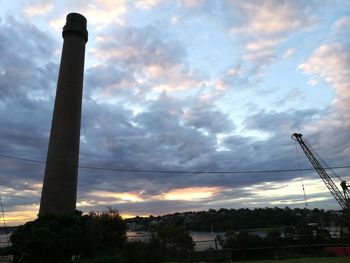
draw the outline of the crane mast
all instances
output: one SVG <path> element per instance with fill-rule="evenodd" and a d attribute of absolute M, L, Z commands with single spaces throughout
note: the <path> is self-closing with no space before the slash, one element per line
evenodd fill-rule
<path fill-rule="evenodd" d="M 294 133 L 291 138 L 299 143 L 302 149 L 309 160 L 333 196 L 339 204 L 344 210 L 350 210 L 350 193 L 349 186 L 344 180 L 340 183 L 343 193 L 340 191 L 326 171 L 323 167 L 320 162 L 316 157 L 311 146 L 307 144 L 307 142 L 302 139 L 302 134 Z"/>

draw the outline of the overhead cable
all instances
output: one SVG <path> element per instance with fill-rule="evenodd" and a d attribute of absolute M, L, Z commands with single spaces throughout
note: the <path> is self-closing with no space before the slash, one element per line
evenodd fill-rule
<path fill-rule="evenodd" d="M 162 170 L 140 169 L 127 169 L 123 168 L 103 167 L 83 165 L 79 165 L 76 167 L 83 169 L 98 170 L 119 172 L 123 172 L 146 173 L 160 173 L 183 174 L 248 174 L 271 173 L 295 172 L 306 171 L 313 171 L 315 168 L 282 169 L 260 170 L 248 170 L 226 171 L 214 171 L 210 170 L 204 171 L 206 170 L 198 171 L 200 170 L 195 171 L 179 170 Z M 0 154 L 0 157 L 5 158 L 17 160 L 41 164 L 64 165 L 59 163 L 50 163 L 43 161 L 15 156 L 9 155 Z M 346 169 L 350 168 L 350 165 L 346 165 L 342 166 L 338 166 L 328 167 L 324 169 Z"/>

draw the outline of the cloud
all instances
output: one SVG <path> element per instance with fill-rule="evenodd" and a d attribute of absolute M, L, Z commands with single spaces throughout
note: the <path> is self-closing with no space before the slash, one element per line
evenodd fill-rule
<path fill-rule="evenodd" d="M 194 8 L 192 7 L 197 7 L 201 5 L 206 1 L 203 0 L 184 0 L 180 1 L 183 2 L 181 3 L 187 7 Z"/>
<path fill-rule="evenodd" d="M 55 84 L 57 73 L 55 70 L 58 66 L 49 59 L 55 46 L 54 42 L 46 35 L 36 27 L 30 24 L 21 23 L 11 17 L 9 17 L 1 23 L 0 43 L 1 47 L 0 54 L 2 58 L 0 62 L 0 92 L 1 138 L 2 150 L 9 152 L 20 149 L 24 154 L 32 149 L 36 152 L 46 148 L 42 140 L 47 137 L 49 128 L 50 116 L 46 116 L 46 112 L 51 108 L 50 104 L 53 100 Z M 31 41 L 21 41 L 24 39 L 34 38 Z"/>
<path fill-rule="evenodd" d="M 189 69 L 186 63 L 186 52 L 182 44 L 163 32 L 151 26 L 148 26 L 143 28 L 123 27 L 100 36 L 98 45 L 92 50 L 91 54 L 99 61 L 114 66 L 107 68 L 111 75 L 120 76 L 119 80 L 104 87 L 105 92 L 109 93 L 127 88 L 139 96 L 149 92 L 154 91 L 159 93 L 165 91 L 169 92 L 176 91 L 183 91 L 201 88 L 205 81 L 197 71 Z M 99 65 L 96 69 L 103 67 L 107 67 Z M 118 43 L 113 40 L 118 38 Z"/>
<path fill-rule="evenodd" d="M 319 89 L 318 83 L 323 83 L 334 89 L 334 98 L 331 105 L 329 113 L 326 118 L 322 118 L 314 125 L 308 125 L 305 129 L 316 137 L 315 144 L 326 153 L 328 157 L 332 162 L 337 163 L 344 162 L 344 158 L 350 154 L 350 145 L 347 136 L 350 130 L 350 124 L 349 120 L 350 114 L 348 103 L 350 96 L 350 79 L 349 75 L 350 61 L 350 43 L 347 38 L 344 38 L 342 31 L 337 31 L 336 35 L 332 34 L 326 39 L 326 43 L 321 44 L 310 56 L 310 57 L 298 66 L 298 69 L 310 77 L 310 83 L 315 86 L 314 89 Z M 334 23 L 333 28 L 338 28 L 347 23 L 347 18 L 341 18 Z M 323 143 L 327 141 L 327 147 Z M 347 176 L 344 172 L 341 176 Z"/>
<path fill-rule="evenodd" d="M 73 12 L 81 13 L 87 19 L 88 23 L 88 30 L 91 36 L 95 37 L 95 33 L 102 32 L 102 29 L 111 25 L 112 24 L 119 26 L 126 24 L 124 17 L 128 10 L 128 5 L 127 1 L 123 0 L 114 1 L 110 0 L 79 0 L 73 1 L 65 0 L 56 5 L 51 15 L 47 17 L 50 26 L 59 32 L 62 30 L 62 27 L 65 23 L 65 19 L 67 14 Z"/>
<path fill-rule="evenodd" d="M 104 200 L 108 201 L 104 204 L 108 207 L 108 204 L 112 202 L 123 203 L 128 202 L 126 203 L 135 202 L 140 202 L 144 201 L 141 196 L 137 193 L 132 193 L 134 192 L 128 193 L 109 192 L 107 191 L 96 191 L 94 192 L 90 192 L 89 195 L 91 195 L 91 199 L 95 200 L 94 199 Z M 87 204 L 82 204 L 85 205 Z"/>
<path fill-rule="evenodd" d="M 123 0 L 116 1 L 106 0 L 98 0 L 96 1 L 87 1 L 89 2 L 84 1 L 82 12 L 87 18 L 89 22 L 93 25 L 100 25 L 104 26 L 110 23 L 114 22 L 119 24 L 123 24 L 124 22 L 120 17 L 125 13 L 127 9 L 126 2 Z"/>
<path fill-rule="evenodd" d="M 159 0 L 137 0 L 136 2 L 135 0 L 135 5 L 137 8 L 146 9 L 150 9 L 160 4 L 162 2 Z"/>
<path fill-rule="evenodd" d="M 341 110 L 344 115 L 349 116 L 348 103 L 350 96 L 350 79 L 349 75 L 350 59 L 350 46 L 342 43 L 336 43 L 332 44 L 323 44 L 315 51 L 307 61 L 299 65 L 299 68 L 302 72 L 311 76 L 311 81 L 318 82 L 323 81 L 332 86 L 336 92 L 336 97 L 334 101 L 334 106 Z"/>
<path fill-rule="evenodd" d="M 220 189 L 215 187 L 192 187 L 194 188 L 189 188 L 173 189 L 168 192 L 164 193 L 160 198 L 160 199 L 167 200 L 175 200 L 194 201 L 204 199 L 212 198 L 215 195 L 220 191 Z"/>
<path fill-rule="evenodd" d="M 284 106 L 294 102 L 294 101 L 301 100 L 305 100 L 305 94 L 304 94 L 302 89 L 298 88 L 295 88 L 286 93 L 286 94 L 284 97 L 278 98 L 276 102 L 275 103 L 276 106 Z"/>
<path fill-rule="evenodd" d="M 126 65 L 131 66 L 143 65 L 150 66 L 159 64 L 167 68 L 178 64 L 185 55 L 185 52 L 181 45 L 175 40 L 170 40 L 155 28 L 150 26 L 144 28 L 122 27 L 102 35 L 100 35 L 100 41 L 93 53 L 97 58 L 112 62 L 117 61 Z M 118 38 L 118 42 L 114 41 Z"/>
<path fill-rule="evenodd" d="M 248 19 L 247 24 L 240 26 L 232 28 L 233 32 L 242 33 L 246 35 L 263 37 L 261 36 L 270 36 L 277 35 L 296 30 L 304 26 L 302 22 L 306 19 L 297 11 L 301 11 L 299 8 L 303 6 L 286 1 L 271 1 L 265 2 L 255 1 L 252 1 L 244 3 L 240 6 L 240 10 L 244 12 Z M 277 8 L 278 12 L 274 12 Z"/>
<path fill-rule="evenodd" d="M 284 58 L 286 59 L 291 57 L 295 55 L 297 51 L 296 50 L 295 48 L 288 48 L 285 52 L 283 56 L 283 58 Z"/>
<path fill-rule="evenodd" d="M 6 211 L 4 220 L 5 220 L 7 225 L 10 226 L 16 226 L 22 224 L 24 223 L 22 222 L 26 222 L 34 220 L 37 216 L 37 212 L 39 209 L 38 205 L 35 204 L 31 205 L 24 205 L 15 207 L 19 210 L 13 211 Z"/>
<path fill-rule="evenodd" d="M 265 131 L 272 135 L 276 133 L 285 133 L 283 132 L 291 133 L 297 129 L 301 129 L 305 125 L 313 122 L 314 120 L 319 118 L 320 114 L 323 114 L 318 110 L 311 109 L 307 110 L 302 110 L 298 111 L 277 113 L 278 112 L 260 112 L 255 115 L 246 118 L 245 123 L 245 129 L 256 129 L 260 130 Z"/>
<path fill-rule="evenodd" d="M 339 31 L 337 32 L 344 30 L 345 28 L 345 30 L 349 28 L 350 26 L 350 17 L 343 17 L 339 19 L 334 23 L 333 28 L 335 29 L 333 30 Z"/>
<path fill-rule="evenodd" d="M 196 105 L 191 109 L 184 111 L 184 122 L 190 126 L 192 126 L 203 131 L 215 134 L 222 133 L 229 133 L 235 128 L 232 122 L 226 114 L 222 113 L 219 109 L 212 105 L 207 103 L 200 103 Z"/>
<path fill-rule="evenodd" d="M 298 50 L 298 56 L 304 54 L 299 45 L 281 46 L 295 34 L 313 25 L 314 21 L 311 5 L 296 1 L 244 2 L 182 1 L 174 7 L 165 19 L 157 6 L 168 7 L 173 4 L 154 1 L 142 1 L 143 7 L 138 8 L 126 1 L 75 1 L 70 5 L 63 3 L 61 10 L 56 4 L 51 12 L 42 15 L 61 29 L 64 23 L 63 13 L 69 8 L 83 13 L 87 16 L 93 38 L 88 43 L 85 77 L 81 137 L 80 165 L 127 169 L 204 171 L 203 173 L 121 172 L 79 168 L 78 208 L 86 211 L 105 208 L 109 205 L 115 206 L 125 214 L 161 214 L 169 212 L 226 207 L 251 207 L 273 205 L 302 205 L 302 193 L 295 193 L 298 183 L 291 180 L 298 177 L 299 173 L 224 174 L 207 172 L 217 170 L 226 171 L 288 169 L 297 167 L 294 144 L 290 139 L 291 132 L 303 130 L 315 148 L 326 155 L 331 164 L 344 162 L 350 154 L 348 128 L 342 121 L 340 114 L 335 119 L 329 107 L 321 111 L 310 105 L 304 110 L 291 110 L 287 112 L 257 108 L 257 100 L 270 96 L 277 105 L 285 105 L 290 97 L 301 97 L 301 88 L 293 90 L 281 99 L 273 97 L 275 92 L 240 94 L 241 87 L 254 87 L 270 65 L 278 59 L 280 50 L 288 57 Z M 45 161 L 58 69 L 59 43 L 42 30 L 41 18 L 33 15 L 30 21 L 23 22 L 10 16 L 0 21 L 0 143 L 2 153 Z M 3 170 L 0 179 L 1 190 L 5 193 L 4 203 L 12 220 L 26 220 L 37 213 L 45 165 L 0 158 L 0 164 Z M 339 112 L 346 111 L 347 89 L 348 47 L 345 40 L 338 43 L 326 42 L 300 65 L 299 69 L 313 79 L 336 87 L 337 99 L 332 106 Z M 218 63 L 221 68 L 206 72 L 193 62 L 197 58 L 191 53 L 192 35 L 200 34 L 203 18 L 214 23 L 219 35 L 239 54 L 235 57 L 222 45 L 225 61 Z M 233 98 L 244 103 L 247 98 L 256 109 L 247 113 L 240 109 L 228 115 Z M 317 204 L 330 204 L 331 200 L 319 201 L 326 196 L 324 192 L 313 192 L 309 198 Z M 173 28 L 168 17 L 179 17 L 182 21 Z M 343 19 L 334 26 L 338 31 L 346 26 L 347 20 Z M 314 171 L 305 173 L 306 182 L 315 176 Z M 243 116 L 238 132 L 238 116 Z M 277 190 L 279 185 L 283 186 L 283 192 Z M 226 35 L 228 27 L 232 34 Z M 262 86 L 263 91 L 270 87 Z"/>
<path fill-rule="evenodd" d="M 8 16 L 0 22 L 0 54 L 2 58 L 0 62 L 0 137 L 1 154 L 18 155 L 29 158 L 44 160 L 47 148 L 47 144 L 51 118 L 49 113 L 52 109 L 58 65 L 52 60 L 52 50 L 56 49 L 56 43 L 46 34 L 33 24 L 21 22 L 11 16 Z M 20 220 L 27 220 L 32 216 L 36 216 L 41 189 L 41 184 L 44 166 L 31 163 L 25 163 L 1 157 L 2 174 L 0 178 L 6 215 L 11 223 L 18 224 Z"/>
<path fill-rule="evenodd" d="M 231 32 L 238 36 L 243 37 L 245 45 L 245 53 L 243 57 L 244 61 L 251 63 L 252 73 L 260 76 L 266 68 L 268 66 L 277 59 L 277 49 L 281 43 L 285 41 L 294 33 L 308 28 L 315 24 L 315 18 L 309 14 L 309 9 L 308 5 L 300 1 L 296 1 L 292 2 L 288 1 L 257 1 L 241 2 L 231 1 L 232 8 L 236 10 L 235 13 L 238 17 L 231 27 Z"/>
<path fill-rule="evenodd" d="M 29 16 L 35 16 L 44 15 L 48 13 L 53 10 L 54 6 L 54 4 L 50 1 L 40 1 L 40 2 L 35 4 L 29 5 L 25 8 L 24 12 Z"/>

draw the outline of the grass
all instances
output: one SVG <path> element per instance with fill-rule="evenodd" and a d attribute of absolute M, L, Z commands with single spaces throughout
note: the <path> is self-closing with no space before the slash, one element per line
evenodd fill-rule
<path fill-rule="evenodd" d="M 232 261 L 235 263 L 275 263 L 279 262 L 284 263 L 349 263 L 350 261 L 350 257 L 305 257 L 303 258 L 292 259 L 280 260 L 263 260 L 243 261 Z M 183 263 L 181 262 L 163 262 L 166 263 Z"/>

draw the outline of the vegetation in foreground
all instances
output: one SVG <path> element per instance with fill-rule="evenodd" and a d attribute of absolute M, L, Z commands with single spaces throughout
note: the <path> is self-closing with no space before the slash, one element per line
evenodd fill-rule
<path fill-rule="evenodd" d="M 91 212 L 85 215 L 78 211 L 70 214 L 48 215 L 42 216 L 35 220 L 17 228 L 11 237 L 12 247 L 2 250 L 2 254 L 11 254 L 15 255 L 14 262 L 32 262 L 37 263 L 72 262 L 72 258 L 81 258 L 78 262 L 129 263 L 159 263 L 168 258 L 177 259 L 183 259 L 189 251 L 193 250 L 194 246 L 193 240 L 184 228 L 171 225 L 160 226 L 156 229 L 148 242 L 134 241 L 136 242 L 126 242 L 126 225 L 117 210 L 109 209 L 108 211 L 102 212 Z"/>
<path fill-rule="evenodd" d="M 110 209 L 104 212 L 91 212 L 85 215 L 78 211 L 72 214 L 50 215 L 42 216 L 35 220 L 17 228 L 11 237 L 12 247 L 0 250 L 4 254 L 15 254 L 15 262 L 33 262 L 37 263 L 52 262 L 72 262 L 72 257 L 79 258 L 76 262 L 89 263 L 105 262 L 122 263 L 158 263 L 171 260 L 184 260 L 194 248 L 194 242 L 183 226 L 172 222 L 162 221 L 152 225 L 151 236 L 147 241 L 126 241 L 126 224 L 119 214 L 117 210 Z M 304 256 L 327 256 L 331 252 L 325 252 L 325 247 L 349 244 L 349 240 L 332 238 L 328 231 L 321 229 L 316 225 L 304 222 L 292 227 L 286 227 L 282 229 L 271 228 L 266 237 L 262 237 L 256 234 L 243 231 L 227 231 L 224 238 L 216 238 L 221 247 L 227 249 L 232 252 L 232 259 L 236 262 L 237 260 L 288 259 L 287 262 L 339 262 L 337 261 L 323 261 L 327 258 L 316 259 L 309 258 L 305 261 L 301 259 L 289 260 L 291 258 L 298 258 Z"/>

